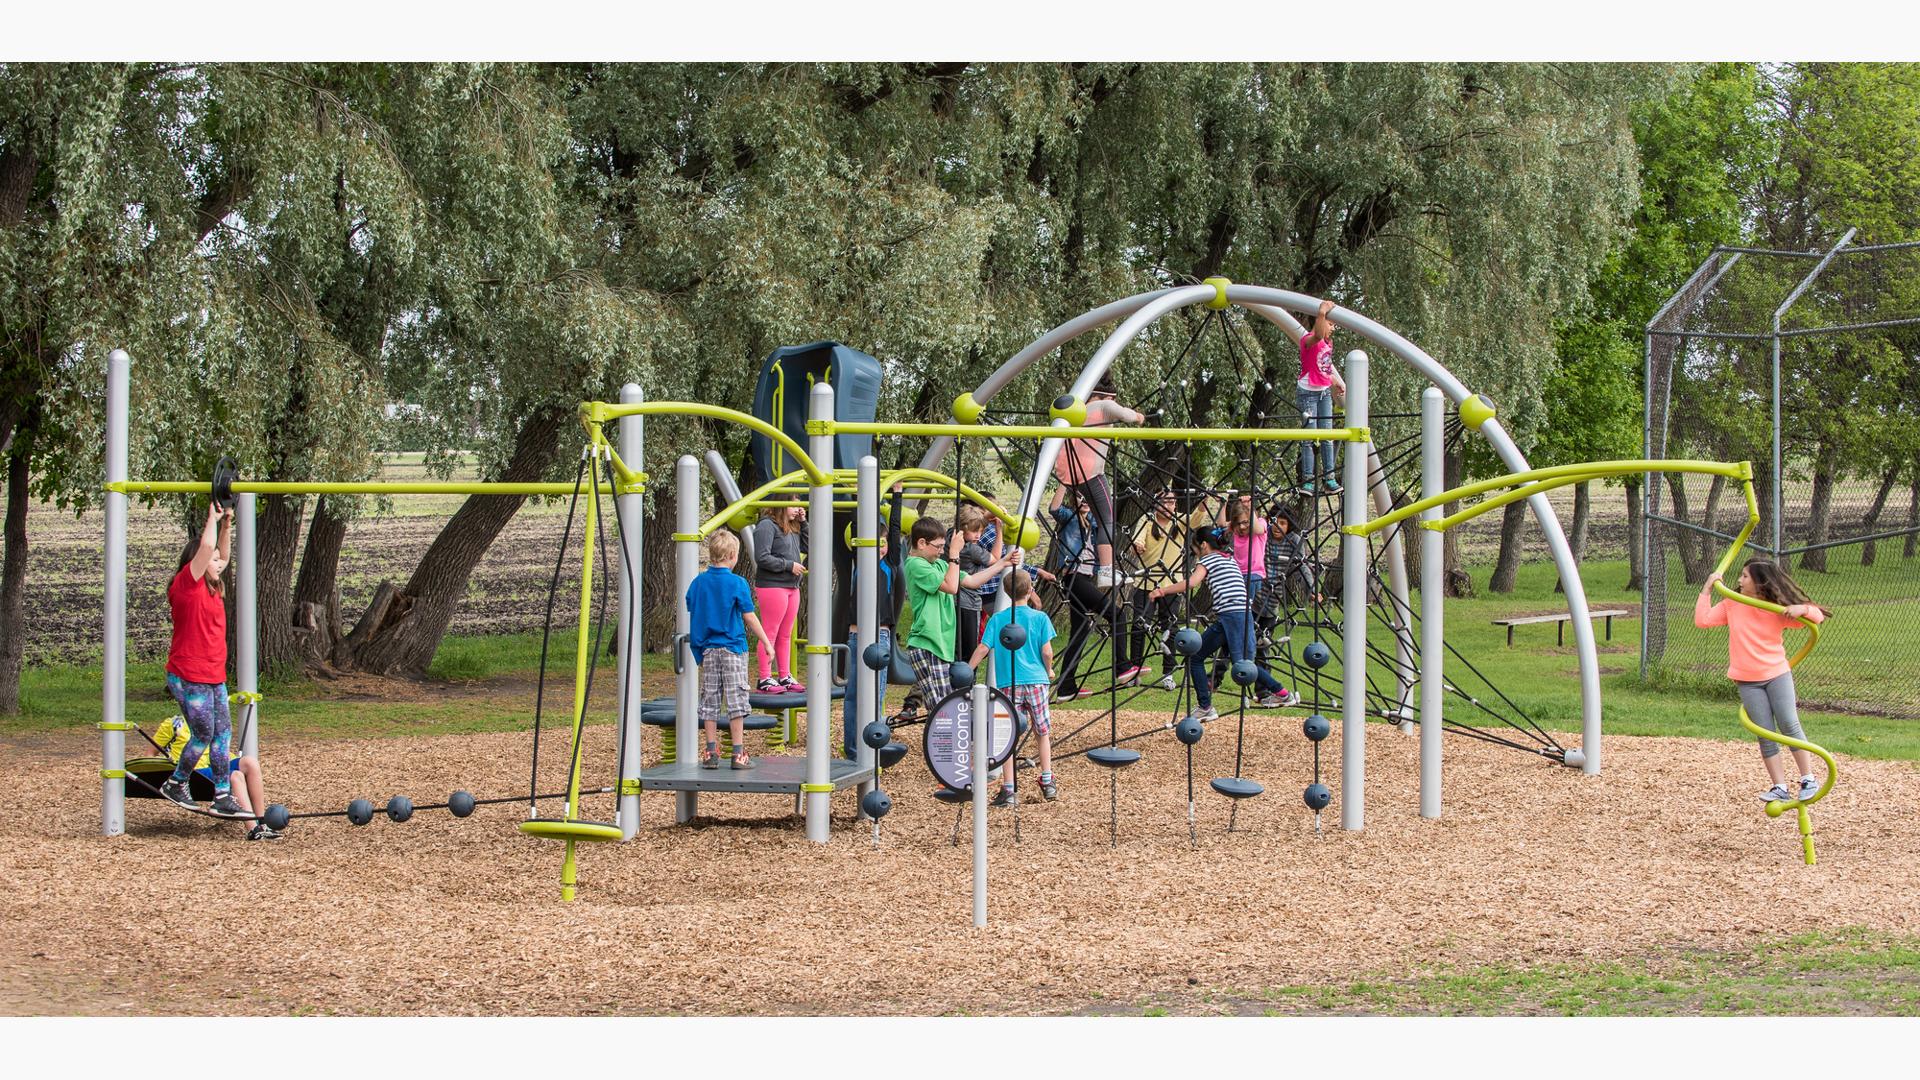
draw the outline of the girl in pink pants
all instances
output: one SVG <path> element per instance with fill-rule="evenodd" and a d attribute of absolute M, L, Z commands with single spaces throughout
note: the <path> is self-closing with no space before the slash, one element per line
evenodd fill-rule
<path fill-rule="evenodd" d="M 756 573 L 755 604 L 774 649 L 771 657 L 764 645 L 756 646 L 759 675 L 758 690 L 763 693 L 804 692 L 806 687 L 791 676 L 790 659 L 792 633 L 798 612 L 801 581 L 805 573 L 805 509 L 797 507 L 767 508 L 753 530 Z"/>

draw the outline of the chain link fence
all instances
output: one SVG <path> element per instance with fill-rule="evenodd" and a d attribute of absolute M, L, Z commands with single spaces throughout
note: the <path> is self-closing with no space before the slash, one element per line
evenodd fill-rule
<path fill-rule="evenodd" d="M 1783 563 L 1815 601 L 1837 613 L 1815 658 L 1795 674 L 1801 699 L 1812 707 L 1920 718 L 1920 476 L 1920 243 L 1857 246 L 1851 229 L 1832 249 L 1806 252 L 1718 247 L 1646 328 L 1646 456 L 1655 459 L 1751 460 L 1760 519 L 1748 551 Z M 1691 613 L 1702 585 L 1749 514 L 1740 485 L 1717 477 L 1653 475 L 1644 489 L 1646 520 L 1642 678 L 1699 682 L 1725 678 L 1725 633 L 1695 630 Z"/>

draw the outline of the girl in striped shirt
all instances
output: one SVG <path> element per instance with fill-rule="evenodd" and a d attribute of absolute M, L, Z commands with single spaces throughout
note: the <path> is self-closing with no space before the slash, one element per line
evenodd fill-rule
<path fill-rule="evenodd" d="M 1219 717 L 1212 705 L 1211 687 L 1205 672 L 1205 662 L 1222 649 L 1234 663 L 1253 656 L 1253 631 L 1245 578 L 1231 557 L 1232 543 L 1224 528 L 1214 527 L 1200 530 L 1195 535 L 1198 556 L 1192 575 L 1186 580 L 1160 586 L 1149 593 L 1151 599 L 1186 592 L 1205 584 L 1210 592 L 1215 619 L 1203 633 L 1200 650 L 1188 659 L 1188 672 L 1195 689 L 1198 719 L 1204 722 Z M 1262 667 L 1256 665 L 1256 707 L 1275 708 L 1293 704 L 1295 696 Z"/>

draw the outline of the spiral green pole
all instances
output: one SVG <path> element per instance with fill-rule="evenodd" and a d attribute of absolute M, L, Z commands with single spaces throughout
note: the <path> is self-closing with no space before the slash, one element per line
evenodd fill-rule
<path fill-rule="evenodd" d="M 1831 754 L 1816 744 L 1765 730 L 1754 723 L 1743 704 L 1740 709 L 1741 724 L 1755 736 L 1808 752 L 1820 758 L 1826 765 L 1825 781 L 1812 796 L 1806 799 L 1774 800 L 1767 803 L 1765 811 L 1770 818 L 1777 818 L 1790 809 L 1796 812 L 1805 865 L 1813 866 L 1817 861 L 1812 835 L 1809 807 L 1826 796 L 1837 779 L 1837 766 Z M 1749 511 L 1748 521 L 1718 565 L 1717 572 L 1723 578 L 1759 521 L 1756 496 L 1750 479 L 1743 483 Z M 1713 593 L 1725 599 L 1783 615 L 1787 613 L 1783 606 L 1739 593 L 1718 580 L 1713 583 Z M 1789 660 L 1790 669 L 1798 666 L 1818 644 L 1820 633 L 1818 623 L 1803 620 L 1802 624 L 1809 632 L 1809 638 Z"/>

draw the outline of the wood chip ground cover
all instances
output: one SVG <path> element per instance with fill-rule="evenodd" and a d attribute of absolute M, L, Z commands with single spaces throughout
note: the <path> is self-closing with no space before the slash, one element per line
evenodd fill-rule
<path fill-rule="evenodd" d="M 303 823 L 279 843 L 241 843 L 238 829 L 132 801 L 127 837 L 98 837 L 97 741 L 67 734 L 11 740 L 0 771 L 20 810 L 0 823 L 0 914 L 11 931 L 0 945 L 0 1012 L 148 1012 L 182 1005 L 230 1013 L 471 1014 L 676 1013 L 1028 1014 L 1084 1011 L 1090 1003 L 1212 991 L 1235 996 L 1382 971 L 1605 961 L 1673 949 L 1741 949 L 1799 932 L 1857 927 L 1900 934 L 1920 929 L 1920 771 L 1909 763 L 1842 759 L 1842 781 L 1815 817 L 1820 865 L 1801 866 L 1793 824 L 1761 815 L 1749 747 L 1688 739 L 1608 738 L 1605 776 L 1593 778 L 1500 750 L 1449 742 L 1446 817 L 1417 817 L 1417 742 L 1381 725 L 1368 729 L 1367 829 L 1341 833 L 1335 804 L 1319 830 L 1298 797 L 1312 770 L 1296 714 L 1250 716 L 1245 771 L 1269 790 L 1241 806 L 1236 832 L 1205 780 L 1232 770 L 1232 726 L 1217 725 L 1195 751 L 1199 846 L 1187 840 L 1185 753 L 1169 738 L 1146 741 L 1144 762 L 1118 775 L 1119 848 L 1109 847 L 1108 775 L 1078 758 L 1062 768 L 1062 800 L 1022 806 L 1016 847 L 1011 812 L 992 814 L 991 928 L 969 926 L 969 848 L 950 846 L 954 811 L 929 799 L 931 780 L 915 757 L 887 776 L 896 803 L 877 846 L 839 794 L 832 843 L 808 844 L 788 798 L 704 795 L 698 828 L 673 827 L 670 794 L 646 794 L 636 843 L 582 848 L 580 901 L 557 901 L 561 845 L 516 834 L 524 806 L 487 807 L 462 822 L 440 812 L 354 829 L 337 818 Z M 269 795 L 298 809 L 337 809 L 355 796 L 439 801 L 455 787 L 489 795 L 526 791 L 530 736 L 506 733 L 382 740 L 268 739 Z M 214 930 L 189 954 L 181 941 L 183 904 L 215 911 Z M 610 773 L 615 732 L 602 726 L 588 735 L 589 782 Z M 1322 747 L 1338 793 L 1338 733 Z M 214 955 L 241 958 L 199 971 L 181 958 Z M 548 766 L 565 758 L 559 739 L 543 746 Z"/>

